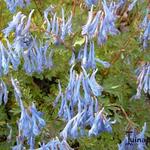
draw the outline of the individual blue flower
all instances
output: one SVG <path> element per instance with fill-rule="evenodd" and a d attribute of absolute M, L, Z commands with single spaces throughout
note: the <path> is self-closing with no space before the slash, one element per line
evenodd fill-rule
<path fill-rule="evenodd" d="M 1 63 L 2 71 L 2 72 L 4 75 L 8 74 L 9 70 L 9 64 L 10 60 L 8 54 L 8 52 L 0 40 L 0 49 L 1 57 L 1 61 L 2 65 Z"/>
<path fill-rule="evenodd" d="M 8 94 L 7 87 L 4 81 L 2 79 L 0 82 L 0 106 L 3 100 L 4 104 L 6 104 L 8 100 Z"/>
<path fill-rule="evenodd" d="M 11 81 L 14 89 L 15 97 L 17 101 L 18 102 L 20 107 L 23 108 L 22 99 L 21 101 L 22 95 L 20 89 L 18 85 L 18 81 L 15 79 L 14 81 L 13 77 L 11 77 Z"/>
<path fill-rule="evenodd" d="M 149 85 L 150 81 L 150 65 L 149 63 L 145 63 L 143 66 L 138 69 L 137 74 L 137 82 L 138 86 L 137 88 L 137 92 L 135 96 L 133 96 L 134 99 L 138 99 L 142 96 L 141 95 L 143 89 L 144 93 L 150 94 L 150 83 Z"/>
<path fill-rule="evenodd" d="M 87 68 L 90 68 L 95 69 L 96 67 L 95 57 L 94 46 L 94 42 L 92 42 L 94 41 L 90 42 L 90 50 L 87 63 Z"/>
<path fill-rule="evenodd" d="M 103 61 L 98 58 L 94 59 L 97 60 L 95 61 L 101 64 L 106 68 L 109 68 L 110 67 L 110 63 L 106 61 Z"/>
<path fill-rule="evenodd" d="M 70 65 L 74 65 L 75 63 L 76 57 L 75 59 L 75 54 L 76 53 L 72 52 L 72 56 L 69 62 Z"/>
<path fill-rule="evenodd" d="M 40 134 L 41 129 L 45 126 L 46 123 L 45 123 L 44 119 L 40 118 L 42 117 L 42 113 L 38 111 L 37 110 L 34 103 L 33 102 L 31 108 L 30 106 L 30 111 L 32 115 L 32 119 L 33 125 L 32 127 L 33 133 L 35 136 Z"/>

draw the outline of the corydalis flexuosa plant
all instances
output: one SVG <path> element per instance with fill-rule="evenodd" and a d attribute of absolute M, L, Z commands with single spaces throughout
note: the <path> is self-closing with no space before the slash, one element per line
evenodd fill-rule
<path fill-rule="evenodd" d="M 16 71 L 17 70 L 22 58 L 23 58 L 24 62 L 23 65 L 25 72 L 29 75 L 30 75 L 34 72 L 40 73 L 45 69 L 50 69 L 53 65 L 52 59 L 53 51 L 52 49 L 49 53 L 48 47 L 49 49 L 49 46 L 48 41 L 44 42 L 39 41 L 31 35 L 30 31 L 31 19 L 34 10 L 32 10 L 27 20 L 26 21 L 26 16 L 20 12 L 16 14 L 13 18 L 13 20 L 7 25 L 9 26 L 2 31 L 6 35 L 4 36 L 9 38 L 10 33 L 15 32 L 15 37 L 12 45 L 7 38 L 6 40 L 7 46 L 7 48 L 5 47 L 4 46 L 2 42 L 0 42 L 0 47 L 1 51 L 0 55 L 2 59 L 1 60 L 1 67 L 2 67 L 1 71 L 1 75 L 6 74 L 9 72 L 9 66 L 12 66 L 12 69 Z"/>
<path fill-rule="evenodd" d="M 103 108 L 98 114 L 99 109 L 97 97 L 101 95 L 103 89 L 97 82 L 95 78 L 95 77 L 97 70 L 94 70 L 92 74 L 88 74 L 84 68 L 83 66 L 82 69 L 83 71 L 79 74 L 74 70 L 74 66 L 72 66 L 70 70 L 70 78 L 69 83 L 64 94 L 62 92 L 61 87 L 59 82 L 59 93 L 55 100 L 54 104 L 58 103 L 58 100 L 60 97 L 61 101 L 61 106 L 58 115 L 64 119 L 64 120 L 68 121 L 65 128 L 64 129 L 60 134 L 60 135 L 63 139 L 72 138 L 77 138 L 81 136 L 96 136 L 102 132 L 106 131 L 111 132 L 111 126 L 112 122 L 109 121 L 102 112 L 103 112 Z M 86 128 L 88 127 L 92 128 L 88 131 Z"/>
<path fill-rule="evenodd" d="M 93 71 L 92 75 L 88 75 L 86 71 L 82 72 L 79 74 L 78 75 L 74 69 L 73 71 L 73 67 L 75 66 L 72 66 L 70 70 L 70 79 L 68 85 L 64 94 L 59 92 L 59 98 L 61 98 L 61 106 L 58 114 L 59 114 L 60 117 L 65 118 L 63 119 L 67 121 L 69 120 L 74 116 L 75 112 L 74 110 L 77 108 L 79 110 L 83 108 L 90 103 L 92 99 L 95 99 L 95 103 L 97 101 L 96 96 L 100 96 L 103 90 L 103 89 L 96 81 L 95 77 L 97 70 Z M 55 106 L 56 104 L 56 100 L 58 103 L 58 95 L 55 101 Z M 95 97 L 90 97 L 93 95 Z M 83 93 L 81 92 L 83 89 Z M 61 90 L 60 88 L 59 90 Z"/>
<path fill-rule="evenodd" d="M 80 137 L 87 136 L 91 137 L 92 136 L 98 136 L 100 133 L 105 132 L 112 132 L 112 129 L 111 124 L 115 123 L 113 122 L 111 122 L 109 118 L 108 120 L 103 113 L 103 108 L 100 112 L 94 113 L 95 111 L 93 106 L 94 102 L 90 103 L 92 104 L 89 103 L 89 106 L 85 106 L 83 110 L 80 113 L 78 110 L 78 112 L 73 118 L 69 120 L 62 132 L 61 131 L 60 136 L 64 139 L 71 138 L 75 139 Z M 90 128 L 89 130 L 87 129 Z"/>

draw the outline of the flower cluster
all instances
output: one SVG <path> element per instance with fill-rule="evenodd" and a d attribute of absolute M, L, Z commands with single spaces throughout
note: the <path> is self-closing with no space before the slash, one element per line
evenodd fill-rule
<path fill-rule="evenodd" d="M 141 93 L 143 89 L 144 93 L 150 94 L 150 63 L 146 63 L 140 67 L 136 70 L 137 76 L 137 84 L 138 82 L 137 92 L 135 96 L 134 95 L 134 99 L 139 99 L 141 97 Z"/>
<path fill-rule="evenodd" d="M 91 7 L 91 9 L 89 13 L 88 20 L 86 24 L 86 25 L 83 26 L 82 31 L 82 35 L 86 35 L 91 39 L 96 36 L 98 37 L 98 44 L 101 45 L 105 43 L 107 39 L 109 34 L 111 35 L 115 35 L 119 33 L 118 29 L 115 26 L 116 17 L 115 13 L 116 9 L 115 3 L 113 3 L 113 2 L 108 5 L 105 0 L 103 0 L 102 4 L 103 6 L 103 11 L 98 11 L 94 18 L 93 17 L 93 7 Z"/>
<path fill-rule="evenodd" d="M 44 46 L 41 42 L 39 46 L 36 40 L 37 39 L 33 39 L 33 45 L 26 50 L 25 50 L 20 53 L 20 51 L 16 51 L 16 49 L 9 43 L 8 39 L 6 39 L 7 43 L 7 49 L 0 41 L 0 55 L 1 59 L 0 74 L 1 76 L 4 75 L 8 74 L 10 66 L 11 66 L 12 69 L 16 71 L 18 70 L 18 66 L 21 64 L 21 60 L 23 57 L 24 62 L 23 64 L 25 72 L 29 75 L 30 75 L 35 72 L 40 73 L 45 69 L 51 69 L 51 68 L 53 65 L 52 59 L 53 53 L 55 51 L 51 50 L 50 52 L 48 51 L 49 45 L 47 41 Z M 18 48 L 17 50 L 19 50 Z"/>
<path fill-rule="evenodd" d="M 55 137 L 57 138 L 50 141 L 46 144 L 43 143 L 39 149 L 35 149 L 38 150 L 59 150 L 57 149 L 64 150 L 73 150 L 68 144 L 66 140 L 62 140 L 61 142 L 58 138 L 59 137 Z"/>
<path fill-rule="evenodd" d="M 45 10 L 44 13 L 44 18 L 47 25 L 46 33 L 45 33 L 48 38 L 51 38 L 51 34 L 52 36 L 52 40 L 53 38 L 54 44 L 56 44 L 57 45 L 64 42 L 65 38 L 67 35 L 71 35 L 72 31 L 72 13 L 68 18 L 68 20 L 65 20 L 64 11 L 63 7 L 62 10 L 62 18 L 58 18 L 56 13 L 53 12 L 52 6 L 51 6 Z M 49 12 L 53 17 L 51 19 L 50 21 L 48 17 Z"/>
<path fill-rule="evenodd" d="M 53 65 L 52 59 L 53 53 L 55 51 L 51 50 L 50 53 L 48 49 L 49 47 L 48 41 L 44 42 L 46 43 L 39 42 L 34 38 L 32 37 L 30 32 L 29 30 L 31 22 L 31 17 L 34 11 L 33 9 L 29 15 L 27 22 L 25 22 L 25 20 L 26 16 L 21 13 L 22 12 L 17 13 L 17 15 L 13 17 L 13 19 L 3 31 L 6 37 L 8 37 L 11 32 L 14 31 L 15 33 L 15 37 L 14 42 L 12 45 L 7 38 L 6 38 L 7 49 L 6 46 L 5 48 L 2 42 L 0 42 L 0 50 L 1 64 L 0 73 L 1 75 L 5 74 L 4 75 L 8 74 L 9 70 L 9 66 L 12 65 L 13 70 L 17 70 L 22 58 L 24 59 L 24 64 L 23 64 L 25 72 L 30 75 L 34 72 L 41 73 L 44 69 L 50 69 Z"/>
<path fill-rule="evenodd" d="M 59 93 L 54 103 L 54 107 L 57 104 L 59 99 L 61 98 L 61 105 L 60 109 L 58 113 L 59 117 L 61 117 L 65 120 L 68 121 L 66 126 L 62 132 L 61 131 L 60 135 L 63 139 L 72 138 L 78 138 L 78 137 L 87 135 L 88 136 L 92 136 L 92 135 L 96 136 L 102 132 L 106 131 L 111 132 L 111 127 L 112 121 L 111 123 L 109 119 L 106 119 L 105 115 L 103 113 L 103 109 L 98 113 L 99 108 L 98 103 L 97 97 L 100 96 L 103 90 L 102 86 L 99 85 L 96 81 L 95 77 L 97 70 L 94 70 L 92 74 L 91 75 L 87 73 L 83 66 L 82 67 L 82 71 L 79 75 L 74 69 L 73 71 L 74 66 L 75 65 L 73 65 L 70 70 L 70 80 L 65 92 L 65 95 L 63 94 L 61 89 L 60 82 L 59 85 Z M 89 131 L 86 130 L 87 127 L 91 127 Z"/>
<path fill-rule="evenodd" d="M 25 108 L 21 99 L 22 96 L 19 88 L 16 82 L 17 81 L 12 78 L 11 77 L 12 85 L 13 85 L 16 99 L 21 109 L 21 117 L 18 123 L 19 135 L 17 144 L 14 148 L 14 150 L 18 148 L 23 144 L 20 143 L 23 143 L 25 137 L 26 138 L 27 138 L 28 145 L 30 145 L 30 148 L 31 150 L 34 149 L 35 137 L 40 134 L 41 130 L 45 125 L 45 121 L 42 118 L 42 113 L 38 111 L 37 110 L 34 103 L 32 103 L 32 106 L 28 109 L 30 110 L 25 109 Z"/>
<path fill-rule="evenodd" d="M 17 7 L 24 8 L 28 5 L 30 4 L 30 0 L 3 0 L 6 2 L 7 8 L 11 11 L 9 12 L 14 13 L 15 12 Z"/>
<path fill-rule="evenodd" d="M 118 149 L 121 150 L 134 150 L 132 149 L 140 150 L 144 150 L 146 146 L 146 141 L 144 137 L 144 136 L 146 129 L 146 123 L 144 123 L 143 130 L 138 134 L 135 129 L 133 129 L 129 132 L 128 133 L 127 137 L 126 135 L 125 138 L 119 146 L 118 144 Z"/>
<path fill-rule="evenodd" d="M 25 49 L 26 49 L 30 48 L 33 44 L 33 39 L 29 30 L 30 28 L 31 22 L 31 18 L 34 11 L 33 9 L 30 13 L 28 18 L 26 22 L 25 18 L 28 17 L 20 12 L 18 12 L 14 17 L 13 15 L 13 19 L 10 23 L 9 21 L 8 27 L 6 27 L 3 31 L 3 32 L 6 38 L 7 37 L 9 36 L 11 32 L 15 32 L 15 36 L 14 40 L 13 45 L 12 45 L 15 50 L 19 56 L 23 51 Z"/>

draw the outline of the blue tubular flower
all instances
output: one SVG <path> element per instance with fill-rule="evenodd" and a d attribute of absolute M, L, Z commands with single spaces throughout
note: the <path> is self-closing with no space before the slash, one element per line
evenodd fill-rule
<path fill-rule="evenodd" d="M 103 19 L 101 22 L 100 28 L 98 34 L 98 43 L 99 45 L 103 45 L 107 40 L 107 35 L 106 28 L 103 23 L 104 21 Z"/>
<path fill-rule="evenodd" d="M 2 65 L 1 63 L 2 70 L 2 72 L 5 76 L 9 71 L 9 60 L 8 53 L 6 49 L 0 40 L 0 49 L 1 57 L 1 61 Z"/>
<path fill-rule="evenodd" d="M 3 100 L 4 104 L 6 104 L 8 100 L 8 94 L 7 87 L 4 81 L 2 80 L 1 79 L 0 88 L 0 105 L 1 105 Z"/>
<path fill-rule="evenodd" d="M 91 9 L 88 14 L 88 19 L 86 25 L 85 24 L 82 28 L 82 35 L 87 35 L 88 31 L 88 29 L 92 21 L 93 17 L 93 7 L 91 7 Z"/>
<path fill-rule="evenodd" d="M 29 56 L 28 52 L 29 54 L 29 51 L 25 51 L 23 55 L 24 61 L 24 68 L 25 72 L 29 75 L 31 75 L 33 70 L 32 69 L 31 63 L 29 58 L 28 54 Z"/>
<path fill-rule="evenodd" d="M 63 118 L 65 121 L 69 121 L 72 117 L 70 108 L 68 107 L 66 97 L 65 98 L 63 94 L 61 94 L 61 100 L 62 100 L 60 109 L 58 113 L 58 116 Z"/>
<path fill-rule="evenodd" d="M 103 7 L 105 15 L 104 20 L 104 26 L 106 26 L 106 32 L 107 30 L 108 34 L 115 35 L 119 33 L 120 32 L 116 29 L 115 25 L 116 15 L 115 17 L 114 12 L 115 10 L 111 8 L 116 8 L 114 7 L 113 6 L 112 2 L 108 8 L 106 1 L 107 0 L 104 0 L 103 3 Z"/>
<path fill-rule="evenodd" d="M 45 66 L 46 69 L 51 69 L 53 67 L 53 63 L 52 58 L 54 52 L 54 48 L 53 50 L 52 48 L 48 55 L 47 60 Z"/>
<path fill-rule="evenodd" d="M 27 34 L 25 33 L 29 32 L 29 30 L 31 22 L 31 18 L 34 12 L 34 8 L 30 13 L 26 24 L 22 32 L 22 35 Z"/>
<path fill-rule="evenodd" d="M 40 73 L 43 71 L 43 65 L 42 67 L 43 62 L 43 60 L 42 62 L 43 57 L 42 53 L 41 48 L 39 48 L 35 39 L 34 39 L 33 43 L 34 45 L 36 56 L 35 55 L 36 59 L 35 58 L 36 62 L 36 70 L 39 74 Z M 32 60 L 32 57 L 31 58 Z"/>
<path fill-rule="evenodd" d="M 95 69 L 96 67 L 95 57 L 94 46 L 94 42 L 92 42 L 94 41 L 90 42 L 90 50 L 88 58 L 87 67 L 88 68 L 90 68 Z"/>
<path fill-rule="evenodd" d="M 62 7 L 62 18 L 61 31 L 61 35 L 60 39 L 64 42 L 65 38 L 67 34 L 71 34 L 72 30 L 72 13 L 71 16 L 67 19 L 69 20 L 65 23 L 64 13 L 64 9 Z"/>
<path fill-rule="evenodd" d="M 75 57 L 75 53 L 73 52 L 72 51 L 72 56 L 69 62 L 70 65 L 74 65 L 75 63 L 75 59 L 76 61 Z"/>
<path fill-rule="evenodd" d="M 41 112 L 38 112 L 36 108 L 34 103 L 32 103 L 32 107 L 30 109 L 31 115 L 32 113 L 32 118 L 33 126 L 32 127 L 33 133 L 35 136 L 40 134 L 41 129 L 45 126 L 46 123 L 45 123 L 44 119 L 41 118 L 42 114 Z"/>
<path fill-rule="evenodd" d="M 2 79 L 3 92 L 3 98 L 4 104 L 6 104 L 8 100 L 8 94 L 7 87 L 4 81 Z"/>
<path fill-rule="evenodd" d="M 74 65 L 70 68 L 70 77 L 68 85 L 66 89 L 66 97 L 67 99 L 71 99 L 73 94 L 73 90 L 75 85 L 75 71 L 73 71 Z"/>
<path fill-rule="evenodd" d="M 99 20 L 100 20 L 101 11 L 98 11 L 95 17 L 91 23 L 88 29 L 88 33 L 87 33 L 90 39 L 94 37 L 98 29 Z"/>
<path fill-rule="evenodd" d="M 15 71 L 17 70 L 20 63 L 20 58 L 16 53 L 16 52 L 12 50 L 12 46 L 9 42 L 7 38 L 6 40 L 8 49 L 8 55 L 13 68 Z"/>
<path fill-rule="evenodd" d="M 88 55 L 88 49 L 87 51 L 88 40 L 86 36 L 85 46 L 84 47 L 84 51 L 82 59 L 82 63 L 83 67 L 86 67 L 87 61 L 88 57 L 87 59 Z"/>
<path fill-rule="evenodd" d="M 80 98 L 80 88 L 82 77 L 83 77 L 82 74 L 78 75 L 77 73 L 76 78 L 73 94 L 72 103 L 73 106 L 77 104 L 77 103 Z"/>
<path fill-rule="evenodd" d="M 146 144 L 143 140 L 142 142 L 140 141 L 144 139 L 144 135 L 146 130 L 146 123 L 144 123 L 143 130 L 142 129 L 141 133 L 138 134 L 135 130 L 136 129 L 132 129 L 128 136 L 125 136 L 125 139 L 120 143 L 122 144 L 118 144 L 118 150 L 127 150 L 125 149 L 129 150 L 134 150 L 132 149 L 140 150 L 144 150 L 146 148 Z M 136 141 L 132 140 L 134 139 L 138 139 Z M 133 141 L 132 143 L 130 142 Z M 141 140 L 138 140 L 139 139 Z"/>
<path fill-rule="evenodd" d="M 96 5 L 97 4 L 97 0 L 85 0 L 85 2 L 88 7 L 92 7 L 92 5 Z"/>
<path fill-rule="evenodd" d="M 149 22 L 146 29 L 145 30 L 143 36 L 143 49 L 146 49 L 150 47 L 150 43 L 149 45 L 150 41 L 150 20 Z"/>
<path fill-rule="evenodd" d="M 59 34 L 58 36 L 59 30 L 59 26 L 58 19 L 56 13 L 53 15 L 52 24 L 52 28 L 51 33 L 53 34 L 54 44 L 57 45 L 60 43 Z"/>
<path fill-rule="evenodd" d="M 48 13 L 51 12 L 52 14 L 52 8 L 53 10 L 52 6 L 48 7 L 44 12 L 44 18 L 47 24 L 47 28 L 46 31 L 48 32 L 45 33 L 48 38 L 51 28 L 51 24 L 48 18 Z"/>
<path fill-rule="evenodd" d="M 89 81 L 89 84 L 92 91 L 95 96 L 100 96 L 103 90 L 103 89 L 96 81 L 95 77 L 96 73 L 98 70 L 97 68 L 92 74 Z"/>
<path fill-rule="evenodd" d="M 101 64 L 106 68 L 109 68 L 110 67 L 110 63 L 105 61 L 99 60 L 101 59 L 96 58 L 95 60 L 97 60 L 95 61 Z"/>
<path fill-rule="evenodd" d="M 135 96 L 132 97 L 135 99 L 139 99 L 141 97 L 141 93 L 143 89 L 144 93 L 146 93 L 150 94 L 150 83 L 149 85 L 150 81 L 150 64 L 148 63 L 146 64 L 145 64 L 140 68 L 139 69 L 137 75 L 137 81 L 138 83 L 137 92 Z"/>
<path fill-rule="evenodd" d="M 27 112 L 27 110 L 23 107 L 21 110 L 21 117 L 19 121 L 19 128 L 21 132 L 22 130 L 22 136 L 26 137 L 26 138 L 30 137 L 31 133 L 32 123 L 31 119 Z"/>
<path fill-rule="evenodd" d="M 13 16 L 13 20 L 9 23 L 8 22 L 8 27 L 3 30 L 3 32 L 6 38 L 7 37 L 8 37 L 10 33 L 11 32 L 15 30 L 18 25 L 21 18 L 22 17 L 24 16 L 20 13 L 22 12 L 19 12 L 15 15 L 17 16 Z"/>
<path fill-rule="evenodd" d="M 22 108 L 23 106 L 21 98 L 22 96 L 21 92 L 17 84 L 18 81 L 13 79 L 13 77 L 11 77 L 11 81 L 14 89 L 15 97 L 17 101 L 18 102 L 20 107 Z"/>

